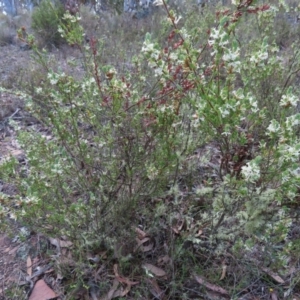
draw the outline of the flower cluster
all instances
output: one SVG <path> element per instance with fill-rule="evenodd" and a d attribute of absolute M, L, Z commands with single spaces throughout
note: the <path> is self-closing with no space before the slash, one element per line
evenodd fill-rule
<path fill-rule="evenodd" d="M 242 174 L 244 178 L 247 182 L 254 183 L 260 178 L 260 168 L 258 163 L 257 160 L 251 160 L 251 161 L 246 164 L 246 165 L 242 167 Z"/>
<path fill-rule="evenodd" d="M 211 32 L 210 37 L 208 41 L 208 45 L 217 49 L 218 48 L 225 48 L 229 43 L 228 37 L 229 39 L 229 37 L 226 31 L 220 26 L 217 28 L 213 28 Z M 216 52 L 212 52 L 212 55 L 216 54 L 214 53 Z"/>

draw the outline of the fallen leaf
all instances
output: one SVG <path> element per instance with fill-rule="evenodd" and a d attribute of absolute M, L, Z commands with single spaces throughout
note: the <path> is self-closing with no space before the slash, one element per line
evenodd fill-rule
<path fill-rule="evenodd" d="M 143 268 L 147 270 L 153 274 L 154 275 L 158 277 L 162 277 L 166 276 L 166 272 L 162 269 L 151 264 L 145 263 L 143 264 Z"/>
<path fill-rule="evenodd" d="M 157 262 L 159 266 L 165 265 L 165 264 L 169 263 L 171 259 L 169 259 L 171 258 L 167 255 L 164 256 L 157 259 L 159 260 Z"/>
<path fill-rule="evenodd" d="M 146 279 L 148 283 L 150 283 L 151 286 L 150 291 L 153 296 L 157 299 L 159 299 L 159 300 L 164 298 L 164 293 L 161 289 L 157 283 L 155 279 Z"/>
<path fill-rule="evenodd" d="M 118 289 L 114 295 L 114 297 L 123 297 L 127 295 L 131 289 L 131 285 L 127 285 L 125 289 Z"/>
<path fill-rule="evenodd" d="M 43 279 L 37 281 L 28 300 L 48 300 L 54 298 L 58 297 L 57 296 L 53 290 L 47 285 Z"/>
<path fill-rule="evenodd" d="M 8 253 L 10 255 L 14 255 L 16 253 L 20 246 L 19 245 L 15 247 L 14 248 L 9 250 Z"/>
<path fill-rule="evenodd" d="M 100 261 L 100 256 L 98 255 L 93 255 L 89 254 L 88 253 L 87 258 L 90 262 L 97 263 Z"/>
<path fill-rule="evenodd" d="M 142 246 L 141 248 L 142 252 L 148 252 L 152 250 L 154 246 L 154 244 L 152 243 L 146 246 Z"/>
<path fill-rule="evenodd" d="M 224 296 L 220 295 L 221 294 L 213 291 L 211 291 L 207 289 L 205 293 L 205 296 L 207 296 L 203 299 L 216 300 L 227 300 L 228 298 L 228 296 Z M 248 298 L 250 299 L 246 298 L 248 299 L 242 299 L 245 300 L 258 300 L 260 299 Z"/>
<path fill-rule="evenodd" d="M 135 282 L 131 281 L 130 280 L 119 275 L 118 270 L 118 265 L 116 264 L 115 263 L 113 267 L 116 279 L 121 283 L 124 283 L 131 286 L 134 285 L 139 284 L 139 282 Z"/>
<path fill-rule="evenodd" d="M 138 245 L 136 246 L 134 250 L 135 252 L 139 249 L 143 252 L 147 252 L 152 250 L 154 246 L 154 244 L 152 243 L 147 244 L 149 245 L 143 245 L 147 243 L 152 239 L 148 237 L 146 237 L 141 240 L 137 238 L 136 239 Z"/>
<path fill-rule="evenodd" d="M 74 244 L 70 241 L 59 240 L 60 246 L 62 248 L 69 248 Z"/>
<path fill-rule="evenodd" d="M 110 290 L 107 295 L 101 298 L 100 300 L 110 300 L 117 297 L 123 297 L 128 294 L 131 289 L 131 286 L 140 283 L 138 282 L 133 282 L 126 278 L 120 276 L 118 272 L 118 265 L 116 264 L 114 264 L 113 270 L 114 268 L 115 277 L 112 288 Z M 119 287 L 119 283 L 123 283 L 126 284 L 126 288 L 124 290 L 123 287 Z"/>
<path fill-rule="evenodd" d="M 22 155 L 25 153 L 21 150 L 11 150 L 10 153 L 12 156 L 17 157 Z"/>
<path fill-rule="evenodd" d="M 57 273 L 56 282 L 60 281 L 64 278 L 61 273 L 57 272 L 59 273 Z"/>
<path fill-rule="evenodd" d="M 203 230 L 199 229 L 197 234 L 195 234 L 195 237 L 198 237 L 202 235 L 203 234 Z"/>
<path fill-rule="evenodd" d="M 173 230 L 175 234 L 179 234 L 181 230 L 182 230 L 185 223 L 185 220 L 183 219 L 178 219 L 177 222 L 177 224 L 173 226 L 172 225 L 172 230 Z"/>
<path fill-rule="evenodd" d="M 139 228 L 137 228 L 139 227 L 135 228 L 135 230 L 138 236 L 138 239 L 142 240 L 143 239 L 147 236 L 147 234 Z"/>
<path fill-rule="evenodd" d="M 171 227 L 175 234 L 179 234 L 179 232 L 176 227 Z"/>
<path fill-rule="evenodd" d="M 179 220 L 178 219 L 177 226 L 178 231 L 181 231 L 185 223 L 185 220 L 183 219 Z"/>
<path fill-rule="evenodd" d="M 262 270 L 274 279 L 277 283 L 282 284 L 286 283 L 285 282 L 279 275 L 269 269 L 265 267 L 261 267 Z"/>
<path fill-rule="evenodd" d="M 224 279 L 226 275 L 227 266 L 228 265 L 224 264 L 222 266 L 222 273 L 220 279 L 221 280 L 223 280 Z"/>
<path fill-rule="evenodd" d="M 56 238 L 49 238 L 50 243 L 55 246 L 59 249 L 62 248 L 68 248 L 72 246 L 73 244 L 72 242 L 58 239 Z"/>
<path fill-rule="evenodd" d="M 50 236 L 49 240 L 52 245 L 58 248 L 58 249 L 60 253 L 60 245 L 58 239 L 54 238 L 51 238 Z"/>
<path fill-rule="evenodd" d="M 199 284 L 203 285 L 210 290 L 211 290 L 220 294 L 227 296 L 229 296 L 229 294 L 226 290 L 219 286 L 212 284 L 208 282 L 202 277 L 198 275 L 194 275 L 194 276 L 196 280 Z"/>
<path fill-rule="evenodd" d="M 27 261 L 27 273 L 31 278 L 32 274 L 32 261 L 30 256 L 28 256 Z"/>
<path fill-rule="evenodd" d="M 115 294 L 118 288 L 119 284 L 118 280 L 116 279 L 114 279 L 113 284 L 113 285 L 107 294 L 107 295 L 104 296 L 99 299 L 102 300 L 110 300 L 114 298 L 114 294 Z"/>
<path fill-rule="evenodd" d="M 271 300 L 278 300 L 277 294 L 275 292 L 271 292 Z"/>
<path fill-rule="evenodd" d="M 150 239 L 151 238 L 147 237 L 145 238 L 144 238 L 141 240 L 137 238 L 136 239 L 137 244 L 138 244 L 137 248 L 138 248 L 143 244 L 149 241 Z"/>
<path fill-rule="evenodd" d="M 131 286 L 129 285 L 128 284 L 124 290 L 121 286 L 119 289 L 119 283 L 117 279 L 115 279 L 113 283 L 113 285 L 109 291 L 106 296 L 100 298 L 100 300 L 110 300 L 114 298 L 123 297 L 127 295 L 130 292 Z"/>

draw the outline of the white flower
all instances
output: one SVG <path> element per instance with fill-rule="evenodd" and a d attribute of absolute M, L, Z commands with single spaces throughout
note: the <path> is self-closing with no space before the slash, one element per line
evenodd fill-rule
<path fill-rule="evenodd" d="M 57 76 L 54 76 L 57 74 L 52 73 L 48 73 L 48 75 L 47 76 L 50 81 L 51 84 L 54 85 L 58 82 L 58 80 Z"/>
<path fill-rule="evenodd" d="M 270 135 L 270 133 L 277 133 L 279 132 L 281 128 L 279 123 L 278 122 L 278 121 L 273 119 L 270 123 L 270 124 L 267 129 Z"/>
<path fill-rule="evenodd" d="M 300 123 L 300 114 L 295 114 L 297 115 L 294 115 L 287 117 L 285 122 L 287 130 L 292 130 L 292 127 L 295 126 L 299 125 Z"/>
<path fill-rule="evenodd" d="M 40 200 L 36 197 L 32 196 L 34 197 L 26 197 L 24 200 L 24 202 L 28 205 L 32 204 L 36 204 L 40 202 Z"/>
<path fill-rule="evenodd" d="M 11 212 L 10 214 L 9 212 L 9 217 L 14 220 L 18 219 L 17 218 L 17 216 L 15 214 Z"/>
<path fill-rule="evenodd" d="M 172 52 L 169 57 L 171 60 L 175 60 L 175 62 L 178 58 L 178 54 L 173 52 Z"/>
<path fill-rule="evenodd" d="M 221 135 L 226 136 L 230 136 L 232 134 L 229 132 L 222 132 Z"/>
<path fill-rule="evenodd" d="M 288 145 L 280 145 L 279 150 L 281 154 L 280 160 L 282 161 L 280 162 L 294 162 L 298 161 L 300 152 L 300 149 L 299 144 L 297 144 L 292 146 Z"/>
<path fill-rule="evenodd" d="M 181 16 L 177 17 L 174 21 L 174 23 L 176 26 L 182 17 Z"/>
<path fill-rule="evenodd" d="M 225 117 L 229 115 L 230 113 L 230 109 L 229 111 L 228 107 L 224 106 L 225 107 L 219 107 L 219 109 L 221 113 L 222 117 Z"/>
<path fill-rule="evenodd" d="M 162 75 L 163 75 L 163 69 L 160 67 L 159 67 L 155 69 L 154 72 L 156 77 L 158 77 Z"/>
<path fill-rule="evenodd" d="M 287 107 L 291 106 L 296 107 L 299 100 L 299 98 L 294 95 L 283 95 L 280 101 L 280 106 Z"/>
<path fill-rule="evenodd" d="M 141 50 L 143 52 L 148 53 L 153 51 L 154 49 L 154 44 L 147 41 L 145 41 Z"/>
<path fill-rule="evenodd" d="M 238 57 L 239 59 L 240 53 L 239 49 L 235 50 L 237 51 L 232 52 L 228 51 L 227 53 L 223 55 L 223 60 L 227 62 L 232 62 L 236 60 Z"/>
<path fill-rule="evenodd" d="M 212 46 L 215 44 L 217 44 L 217 46 L 224 48 L 224 46 L 228 44 L 228 39 L 226 39 L 227 35 L 228 34 L 224 31 L 221 32 L 222 29 L 220 28 L 213 28 L 211 33 L 210 36 L 210 40 L 209 38 L 208 43 L 211 47 Z"/>
<path fill-rule="evenodd" d="M 160 55 L 159 51 L 153 51 L 151 54 L 151 58 L 155 59 L 153 60 L 158 60 L 159 59 L 159 55 Z"/>
<path fill-rule="evenodd" d="M 254 64 L 263 65 L 263 61 L 267 59 L 268 57 L 268 52 L 265 50 L 261 50 L 251 56 L 250 58 L 250 62 L 253 62 Z"/>
<path fill-rule="evenodd" d="M 242 167 L 242 173 L 246 181 L 250 182 L 254 182 L 260 178 L 260 169 L 256 162 L 252 160 L 246 164 L 247 165 Z"/>
<path fill-rule="evenodd" d="M 159 173 L 157 169 L 154 165 L 150 164 L 152 165 L 147 166 L 147 175 L 150 180 L 154 180 L 157 176 Z"/>
<path fill-rule="evenodd" d="M 258 102 L 253 98 L 255 97 L 250 96 L 249 99 L 249 104 L 250 102 L 252 112 L 256 113 L 257 112 L 259 111 L 258 104 Z"/>
<path fill-rule="evenodd" d="M 58 26 L 58 31 L 60 34 L 64 34 L 64 31 L 61 26 Z"/>
<path fill-rule="evenodd" d="M 297 161 L 299 157 L 299 149 L 296 148 L 298 147 L 288 146 L 287 149 L 286 149 L 289 156 L 292 161 Z"/>
<path fill-rule="evenodd" d="M 239 100 L 243 100 L 245 97 L 243 93 L 243 89 L 239 88 L 239 89 L 232 92 L 233 96 L 237 99 Z"/>
<path fill-rule="evenodd" d="M 236 109 L 236 105 L 237 107 L 239 105 L 239 101 L 235 103 L 235 105 L 231 105 L 228 103 L 227 103 L 221 107 L 219 107 L 219 109 L 222 115 L 222 117 L 225 117 L 229 115 L 232 110 L 233 113 Z"/>
<path fill-rule="evenodd" d="M 185 40 L 189 40 L 191 36 L 185 28 L 182 28 L 180 32 L 183 37 Z M 181 18 L 180 16 L 179 19 Z M 179 22 L 178 18 L 177 19 Z M 175 21 L 176 23 L 176 20 Z"/>
<path fill-rule="evenodd" d="M 155 0 L 153 3 L 154 6 L 160 6 L 164 4 L 162 0 Z"/>
<path fill-rule="evenodd" d="M 267 51 L 263 52 L 261 50 L 258 54 L 259 59 L 262 60 L 266 60 L 268 57 L 268 52 Z"/>
<path fill-rule="evenodd" d="M 43 93 L 42 92 L 42 88 L 41 87 L 37 87 L 36 89 L 36 93 L 39 94 Z"/>

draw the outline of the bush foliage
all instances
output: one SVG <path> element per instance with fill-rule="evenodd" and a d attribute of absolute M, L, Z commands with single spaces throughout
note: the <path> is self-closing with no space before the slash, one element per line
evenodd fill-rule
<path fill-rule="evenodd" d="M 48 46 L 53 46 L 57 47 L 64 42 L 58 30 L 59 23 L 61 22 L 65 11 L 61 1 L 55 0 L 57 1 L 43 0 L 40 4 L 34 11 L 32 15 L 32 28 L 37 36 L 40 40 L 43 45 Z"/>
<path fill-rule="evenodd" d="M 1 206 L 3 214 L 8 213 L 34 229 L 49 235 L 62 235 L 74 242 L 78 257 L 82 259 L 82 253 L 102 248 L 112 252 L 122 239 L 131 238 L 132 226 L 136 227 L 146 218 L 145 227 L 155 232 L 168 232 L 168 227 L 179 236 L 170 235 L 168 242 L 173 244 L 166 250 L 173 260 L 182 261 L 182 265 L 175 282 L 189 273 L 183 266 L 190 263 L 187 253 L 198 263 L 206 261 L 208 256 L 221 257 L 227 253 L 239 258 L 254 257 L 257 246 L 265 262 L 271 262 L 275 269 L 285 272 L 288 262 L 300 256 L 294 251 L 298 240 L 287 242 L 290 229 L 297 224 L 294 207 L 298 209 L 299 193 L 299 155 L 300 147 L 299 130 L 300 114 L 298 110 L 299 90 L 296 77 L 300 67 L 299 41 L 295 40 L 282 47 L 278 34 L 273 28 L 279 14 L 285 10 L 284 6 L 248 1 L 233 1 L 232 7 L 217 9 L 214 24 L 210 11 L 204 18 L 210 27 L 200 27 L 191 20 L 185 25 L 179 16 L 169 8 L 165 1 L 155 1 L 166 11 L 167 19 L 162 25 L 162 30 L 168 29 L 167 38 L 162 42 L 147 33 L 140 51 L 130 63 L 130 70 L 120 72 L 113 64 L 102 64 L 102 42 L 92 37 L 88 45 L 83 42 L 83 30 L 79 23 L 79 16 L 64 15 L 65 23 L 58 28 L 60 33 L 71 45 L 77 45 L 84 55 L 85 72 L 81 78 L 51 69 L 36 48 L 37 56 L 47 70 L 47 77 L 30 95 L 26 95 L 28 110 L 43 124 L 45 131 L 17 129 L 19 142 L 26 153 L 27 164 L 21 167 L 12 159 L 2 163 L 1 170 L 6 179 L 16 181 L 21 197 L 14 203 L 7 201 Z M 193 265 L 193 271 L 205 273 L 204 269 Z M 229 275 L 227 285 L 233 284 L 233 280 Z M 46 29 L 37 22 L 36 28 Z M 179 234 L 183 227 L 186 233 Z M 42 17 L 40 10 L 36 16 Z"/>

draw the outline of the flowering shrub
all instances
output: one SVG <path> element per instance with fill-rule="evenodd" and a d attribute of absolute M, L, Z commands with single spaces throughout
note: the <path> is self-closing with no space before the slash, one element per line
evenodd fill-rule
<path fill-rule="evenodd" d="M 147 201 L 168 195 L 173 197 L 175 209 L 170 211 L 169 224 L 179 210 L 184 212 L 189 233 L 182 239 L 197 244 L 200 250 L 207 251 L 203 240 L 195 230 L 201 228 L 216 255 L 220 255 L 231 247 L 239 253 L 251 252 L 255 243 L 267 244 L 272 257 L 283 269 L 286 263 L 286 255 L 293 247 L 293 243 L 285 243 L 281 252 L 276 251 L 276 245 L 287 238 L 288 231 L 294 221 L 289 209 L 298 200 L 300 143 L 298 130 L 300 115 L 297 110 L 300 93 L 294 81 L 299 68 L 299 49 L 293 45 L 290 62 L 284 59 L 285 52 L 276 44 L 276 36 L 268 32 L 277 14 L 277 7 L 250 0 L 232 1 L 233 8 L 217 11 L 215 25 L 207 31 L 206 40 L 197 40 L 197 30 L 187 30 L 181 23 L 181 18 L 169 9 L 165 0 L 154 2 L 166 10 L 170 29 L 169 37 L 162 46 L 147 34 L 140 54 L 134 61 L 134 69 L 126 74 L 118 74 L 118 70 L 111 65 L 102 65 L 97 42 L 93 37 L 88 45 L 82 45 L 82 31 L 77 16 L 65 15 L 66 25 L 60 27 L 59 32 L 70 44 L 78 44 L 85 54 L 87 71 L 80 80 L 66 74 L 49 70 L 47 78 L 27 102 L 27 108 L 50 130 L 46 135 L 30 130 L 19 130 L 19 143 L 26 152 L 27 164 L 23 168 L 10 161 L 3 162 L 1 168 L 19 183 L 20 195 L 17 206 L 2 206 L 2 210 L 8 212 L 47 234 L 59 233 L 68 237 L 80 247 L 90 248 L 95 240 L 104 242 L 108 248 L 113 248 L 117 234 L 122 232 L 121 227 L 136 221 L 139 213 L 149 213 Z M 199 183 L 195 174 L 189 191 L 193 198 L 188 205 L 178 200 L 188 195 L 181 188 L 178 180 L 192 171 L 185 169 L 188 156 L 200 146 L 213 143 L 220 154 L 219 165 L 207 164 L 215 173 Z M 247 16 L 247 25 L 257 21 L 265 25 L 250 42 L 241 44 L 243 21 Z M 192 216 L 199 195 L 207 208 Z M 149 74 L 140 74 L 141 67 L 146 60 Z M 192 166 L 194 174 L 198 166 Z M 139 83 L 131 80 L 138 77 Z"/>

